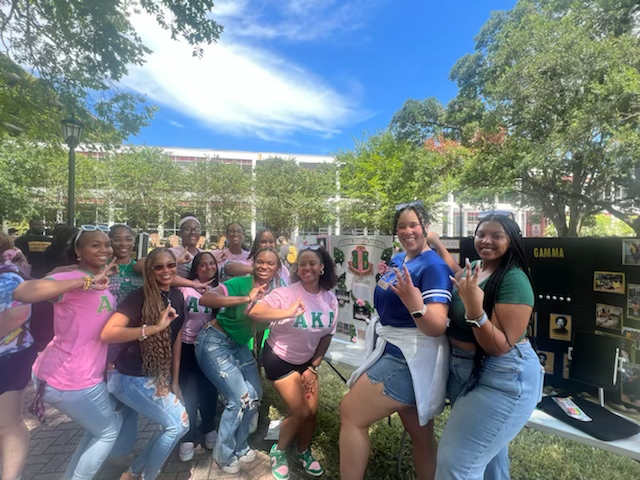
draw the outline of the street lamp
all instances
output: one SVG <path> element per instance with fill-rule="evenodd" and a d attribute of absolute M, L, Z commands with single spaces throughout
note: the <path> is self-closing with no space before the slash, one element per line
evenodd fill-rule
<path fill-rule="evenodd" d="M 83 124 L 71 117 L 61 121 L 63 136 L 64 139 L 69 148 L 69 169 L 68 188 L 67 211 L 67 223 L 73 227 L 75 224 L 75 149 L 79 143 L 83 128 Z"/>

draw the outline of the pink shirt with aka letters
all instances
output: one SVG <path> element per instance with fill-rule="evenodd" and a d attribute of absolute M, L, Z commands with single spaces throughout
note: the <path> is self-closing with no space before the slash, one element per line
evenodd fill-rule
<path fill-rule="evenodd" d="M 318 294 L 307 293 L 299 281 L 291 285 L 275 289 L 261 301 L 274 308 L 287 309 L 301 296 L 306 310 L 304 314 L 297 317 L 271 322 L 269 336 L 267 341 L 276 355 L 283 360 L 292 364 L 299 365 L 306 363 L 313 357 L 320 341 L 325 335 L 332 335 L 336 332 L 338 309 L 338 303 L 334 293 L 322 289 Z"/>
<path fill-rule="evenodd" d="M 105 369 L 108 345 L 100 340 L 100 335 L 104 326 L 116 309 L 116 301 L 114 295 L 108 290 L 88 290 L 76 289 L 66 292 L 54 302 L 54 337 L 37 359 L 33 367 L 34 374 L 49 385 L 59 390 L 79 390 L 95 386 L 102 381 Z M 57 273 L 45 278 L 53 280 L 66 280 L 84 277 L 92 274 L 79 270 Z"/>
<path fill-rule="evenodd" d="M 197 336 L 201 330 L 213 317 L 213 309 L 200 305 L 199 300 L 203 294 L 190 287 L 180 287 L 179 289 L 183 294 L 185 302 L 184 306 L 185 320 L 182 329 L 182 342 L 186 344 L 194 344 Z"/>

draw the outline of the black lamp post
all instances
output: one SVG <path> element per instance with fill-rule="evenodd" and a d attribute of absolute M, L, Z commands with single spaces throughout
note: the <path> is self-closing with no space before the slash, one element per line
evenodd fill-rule
<path fill-rule="evenodd" d="M 75 224 L 75 149 L 79 143 L 82 134 L 83 124 L 71 117 L 61 121 L 63 136 L 64 139 L 69 148 L 69 168 L 67 210 L 67 223 L 73 227 Z"/>

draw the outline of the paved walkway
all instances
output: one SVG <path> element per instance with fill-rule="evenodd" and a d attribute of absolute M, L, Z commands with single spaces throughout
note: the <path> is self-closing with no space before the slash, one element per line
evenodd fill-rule
<path fill-rule="evenodd" d="M 47 423 L 43 425 L 27 412 L 34 395 L 31 385 L 26 391 L 25 412 L 26 423 L 31 432 L 31 445 L 26 467 L 21 480 L 61 480 L 73 452 L 84 433 L 82 428 L 65 415 L 50 407 L 47 408 Z M 266 452 L 272 443 L 263 440 L 267 425 L 266 419 L 261 418 L 259 429 L 250 440 L 252 447 L 258 449 L 258 458 L 253 463 L 243 467 L 240 474 L 230 475 L 221 471 L 211 459 L 211 452 L 198 446 L 193 460 L 189 462 L 182 462 L 178 459 L 177 448 L 156 480 L 207 480 L 211 479 L 260 480 L 271 480 L 269 459 Z M 95 480 L 118 480 L 134 456 L 130 455 L 124 459 L 108 460 Z M 144 446 L 148 440 L 157 431 L 158 426 L 144 419 L 140 419 L 138 440 L 133 452 L 137 454 Z M 296 480 L 309 477 L 291 469 L 291 479 Z"/>

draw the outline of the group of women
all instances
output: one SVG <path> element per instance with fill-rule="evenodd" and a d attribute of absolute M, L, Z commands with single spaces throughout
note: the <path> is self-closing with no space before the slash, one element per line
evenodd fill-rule
<path fill-rule="evenodd" d="M 275 249 L 275 237 L 269 229 L 258 232 L 250 252 L 242 249 L 245 231 L 238 222 L 227 226 L 228 248 L 218 252 L 201 251 L 195 246 L 202 230 L 198 218 L 187 214 L 180 222 L 181 247 L 155 249 L 137 263 L 130 260 L 135 238 L 128 226 L 81 226 L 69 244 L 77 265 L 55 270 L 42 280 L 24 280 L 11 264 L 0 266 L 0 444 L 3 479 L 18 480 L 27 455 L 29 435 L 21 416 L 22 392 L 32 377 L 38 391 L 31 411 L 42 417 L 46 414 L 43 401 L 69 416 L 86 430 L 68 466 L 64 479 L 92 479 L 108 456 L 126 456 L 136 443 L 139 414 L 161 426 L 123 475 L 122 479 L 154 479 L 178 444 L 180 460 L 190 460 L 201 433 L 218 466 L 231 475 L 257 457 L 247 440 L 256 421 L 263 390 L 256 357 L 248 346 L 252 338 L 261 343 L 263 329 L 270 328 L 259 359 L 267 377 L 288 408 L 278 439 L 269 452 L 274 479 L 289 479 L 287 450 L 293 446 L 296 459 L 309 475 L 320 476 L 324 470 L 309 448 L 315 431 L 319 395 L 318 370 L 337 327 L 338 303 L 332 291 L 338 280 L 330 255 L 318 244 L 300 248 L 293 270 L 288 273 Z M 506 216 L 486 216 L 477 227 L 474 246 L 481 260 L 460 268 L 435 235 L 428 232 L 429 219 L 421 205 L 409 204 L 396 211 L 393 229 L 403 247 L 375 288 L 374 303 L 379 316 L 370 323 L 367 333 L 367 359 L 349 381 L 351 389 L 341 402 L 340 469 L 343 480 L 364 478 L 369 452 L 368 427 L 396 411 L 411 437 L 418 479 L 509 479 L 508 443 L 524 425 L 540 396 L 543 373 L 526 335 L 534 299 L 518 226 Z M 55 337 L 37 357 L 29 333 L 30 303 L 53 301 Z M 447 397 L 453 406 L 438 449 L 433 432 L 433 420 L 443 409 Z M 10 238 L 0 234 L 0 250 L 12 249 Z M 216 426 L 216 404 L 219 397 L 224 407 Z"/>

